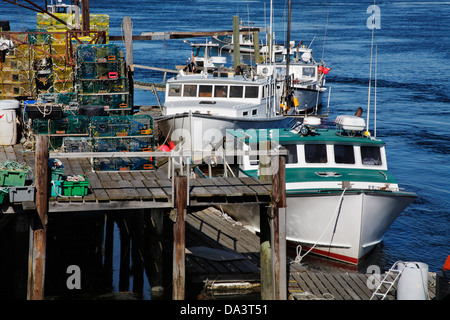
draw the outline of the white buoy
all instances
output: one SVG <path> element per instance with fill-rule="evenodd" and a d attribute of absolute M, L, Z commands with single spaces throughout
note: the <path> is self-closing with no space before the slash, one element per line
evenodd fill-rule
<path fill-rule="evenodd" d="M 399 279 L 397 287 L 397 300 L 428 300 L 428 265 L 424 263 L 418 262 L 403 262 L 398 264 L 397 268 L 400 270 L 404 269 L 403 270 Z"/>
<path fill-rule="evenodd" d="M 20 105 L 19 101 L 15 100 L 0 100 L 0 145 L 5 146 L 11 145 L 15 145 L 17 138 L 16 109 L 19 109 Z"/>

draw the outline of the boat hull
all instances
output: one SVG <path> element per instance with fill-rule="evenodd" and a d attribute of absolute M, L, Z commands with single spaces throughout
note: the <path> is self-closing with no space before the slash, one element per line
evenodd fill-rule
<path fill-rule="evenodd" d="M 218 143 L 222 142 L 224 137 L 226 137 L 226 130 L 231 129 L 260 129 L 287 128 L 294 124 L 295 119 L 283 116 L 276 116 L 268 118 L 232 117 L 208 115 L 198 113 L 181 113 L 183 114 L 168 115 L 159 117 L 155 117 L 155 121 L 157 121 L 159 129 L 164 136 L 175 143 L 180 141 L 183 136 L 183 142 L 194 150 L 205 150 Z"/>
<path fill-rule="evenodd" d="M 297 112 L 302 113 L 300 112 L 309 111 L 314 110 L 319 107 L 322 106 L 323 94 L 323 90 L 319 90 L 319 91 L 308 89 L 298 88 L 294 88 L 294 95 L 297 99 L 299 104 Z"/>
<path fill-rule="evenodd" d="M 403 192 L 353 190 L 341 191 L 309 191 L 288 192 L 287 196 L 286 219 L 286 233 L 287 241 L 295 245 L 301 245 L 303 250 L 310 250 L 316 254 L 351 264 L 357 264 L 381 241 L 384 234 L 401 213 L 415 198 L 415 194 Z M 255 230 L 259 232 L 259 209 L 258 205 L 250 206 L 233 206 L 224 208 L 232 216 Z"/>

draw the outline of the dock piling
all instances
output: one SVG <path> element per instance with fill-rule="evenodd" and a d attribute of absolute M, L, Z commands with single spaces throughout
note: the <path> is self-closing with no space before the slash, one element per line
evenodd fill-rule
<path fill-rule="evenodd" d="M 176 176 L 174 185 L 175 205 L 176 212 L 174 225 L 173 228 L 173 292 L 172 296 L 173 300 L 184 300 L 185 296 L 185 216 L 187 205 L 187 176 Z"/>
<path fill-rule="evenodd" d="M 46 253 L 46 230 L 48 207 L 48 136 L 42 135 L 37 135 L 36 148 L 36 177 L 35 181 L 36 187 L 36 201 L 37 215 L 33 215 L 31 221 L 29 251 L 29 261 L 28 282 L 27 299 L 32 300 L 43 300 L 44 296 L 45 265 Z"/>

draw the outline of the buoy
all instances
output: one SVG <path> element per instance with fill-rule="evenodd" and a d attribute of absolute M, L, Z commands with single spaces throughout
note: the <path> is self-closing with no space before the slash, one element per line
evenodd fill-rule
<path fill-rule="evenodd" d="M 293 102 L 295 107 L 298 107 L 299 105 L 298 99 L 294 96 L 293 98 Z"/>
<path fill-rule="evenodd" d="M 327 68 L 323 68 L 323 71 L 321 71 L 325 74 L 328 74 L 331 69 Z"/>
<path fill-rule="evenodd" d="M 164 152 L 169 152 L 170 150 L 169 146 L 168 146 L 164 144 L 160 146 L 159 149 Z"/>
<path fill-rule="evenodd" d="M 397 287 L 397 300 L 428 300 L 428 265 L 424 263 L 416 262 L 406 262 L 402 263 L 399 263 L 398 267 L 399 271 L 403 269 Z"/>
<path fill-rule="evenodd" d="M 443 270 L 450 270 L 450 255 L 449 255 L 446 260 L 443 267 Z"/>
<path fill-rule="evenodd" d="M 318 72 L 321 73 L 323 73 L 323 66 L 319 66 L 318 68 Z"/>
<path fill-rule="evenodd" d="M 168 145 L 171 151 L 172 150 L 176 147 L 174 146 L 176 146 L 175 143 L 169 140 L 168 143 Z"/>

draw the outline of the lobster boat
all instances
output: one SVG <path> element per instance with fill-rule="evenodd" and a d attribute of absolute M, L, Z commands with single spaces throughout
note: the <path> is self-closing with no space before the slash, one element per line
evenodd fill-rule
<path fill-rule="evenodd" d="M 289 129 L 255 130 L 231 130 L 226 133 L 236 140 L 239 150 L 257 150 L 261 142 L 265 145 L 270 141 L 272 148 L 278 146 L 287 149 L 289 154 L 286 159 L 286 240 L 302 250 L 344 262 L 356 265 L 382 240 L 384 234 L 406 207 L 414 201 L 417 194 L 401 190 L 397 181 L 388 170 L 385 145 L 382 140 L 372 137 L 365 129 L 365 120 L 357 116 L 337 116 L 334 122 L 335 126 L 323 127 L 319 118 L 307 117 L 303 122 Z M 259 207 L 239 206 L 231 205 L 224 208 L 232 216 L 257 232 L 259 228 Z M 239 176 L 259 177 L 259 159 L 255 156 L 242 156 L 239 162 Z"/>

